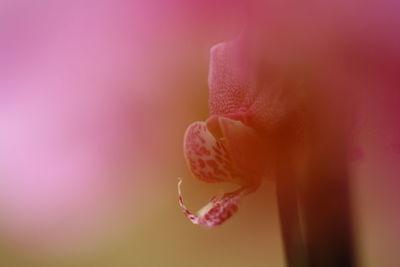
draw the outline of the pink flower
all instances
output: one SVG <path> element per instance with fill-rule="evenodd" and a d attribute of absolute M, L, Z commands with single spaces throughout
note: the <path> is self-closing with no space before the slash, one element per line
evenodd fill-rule
<path fill-rule="evenodd" d="M 243 49 L 244 43 L 239 39 L 230 43 L 222 43 L 215 46 L 211 49 L 211 59 L 209 77 L 209 86 L 210 90 L 209 103 L 211 115 L 205 122 L 195 122 L 187 128 L 184 139 L 184 153 L 189 166 L 195 177 L 207 183 L 227 182 L 239 185 L 239 190 L 212 198 L 209 204 L 204 207 L 197 215 L 192 214 L 184 205 L 180 191 L 180 204 L 185 214 L 193 223 L 211 227 L 221 224 L 235 212 L 242 197 L 254 191 L 259 187 L 261 180 L 268 172 L 270 177 L 273 169 L 275 149 L 272 141 L 277 133 L 278 125 L 289 118 L 288 114 L 296 113 L 289 110 L 290 105 L 286 102 L 284 87 L 264 86 L 263 81 L 257 78 L 250 56 L 245 54 Z"/>
<path fill-rule="evenodd" d="M 193 223 L 208 226 L 220 225 L 235 212 L 242 197 L 256 190 L 263 178 L 275 177 L 276 164 L 282 165 L 281 159 L 282 141 L 294 160 L 293 172 L 303 172 L 306 167 L 307 155 L 305 150 L 309 145 L 306 141 L 306 131 L 314 109 L 321 110 L 319 116 L 330 118 L 334 113 L 345 115 L 342 122 L 331 122 L 338 127 L 345 127 L 344 132 L 347 139 L 342 144 L 347 151 L 349 159 L 360 159 L 363 155 L 363 150 L 358 146 L 354 137 L 360 130 L 360 121 L 355 117 L 359 102 L 358 97 L 364 86 L 361 64 L 354 59 L 356 54 L 351 48 L 360 42 L 357 38 L 341 34 L 338 28 L 333 27 L 337 17 L 332 15 L 327 26 L 315 25 L 305 18 L 303 12 L 294 12 L 293 16 L 299 18 L 298 24 L 291 24 L 291 28 L 284 40 L 279 39 L 282 21 L 257 21 L 245 30 L 239 38 L 232 42 L 218 44 L 211 49 L 209 80 L 209 102 L 210 116 L 205 122 L 196 122 L 188 127 L 184 140 L 184 153 L 190 168 L 195 177 L 207 183 L 228 182 L 241 186 L 237 191 L 213 198 L 208 205 L 195 216 L 184 205 L 180 193 L 180 204 L 185 214 Z M 321 16 L 328 10 L 315 8 L 315 16 Z M 303 32 L 297 32 L 296 26 L 304 24 Z M 309 42 L 309 36 L 314 36 L 313 43 Z M 368 53 L 364 58 L 369 59 Z M 355 70 L 352 65 L 360 69 Z"/>

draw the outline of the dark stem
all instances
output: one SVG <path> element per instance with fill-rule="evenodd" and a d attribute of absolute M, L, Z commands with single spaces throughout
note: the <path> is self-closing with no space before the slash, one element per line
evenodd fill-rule
<path fill-rule="evenodd" d="M 298 181 L 299 177 L 298 165 L 296 159 L 296 143 L 292 140 L 296 140 L 293 136 L 293 120 L 288 119 L 287 123 L 282 124 L 275 138 L 277 155 L 276 187 L 277 201 L 281 230 L 282 239 L 287 267 L 306 267 L 306 253 L 300 218 L 298 190 Z"/>
<path fill-rule="evenodd" d="M 288 267 L 297 267 L 306 266 L 305 257 L 305 252 L 302 235 L 298 208 L 296 184 L 292 177 L 288 173 L 283 170 L 280 170 L 280 174 L 277 180 L 276 187 L 279 216 L 286 261 Z"/>
<path fill-rule="evenodd" d="M 353 251 L 352 229 L 348 180 L 348 175 L 342 168 L 332 169 L 333 166 L 319 165 L 319 167 L 312 170 L 307 181 L 305 182 L 302 197 L 304 208 L 304 219 L 307 241 L 306 245 L 308 254 L 309 266 L 314 267 L 351 267 L 355 266 Z"/>
<path fill-rule="evenodd" d="M 351 203 L 350 180 L 348 161 L 348 132 L 349 118 L 351 114 L 349 104 L 341 96 L 346 94 L 339 90 L 317 90 L 320 86 L 311 91 L 310 104 L 307 119 L 308 150 L 307 154 L 308 162 L 308 170 L 299 181 L 299 194 L 303 212 L 302 216 L 304 225 L 308 262 L 309 267 L 356 267 L 353 244 L 353 229 L 351 213 Z M 330 94 L 325 92 L 335 92 Z"/>
<path fill-rule="evenodd" d="M 336 100 L 330 95 L 311 91 L 310 104 L 305 117 L 305 148 L 297 150 L 292 133 L 296 133 L 287 121 L 289 126 L 282 126 L 277 143 L 278 147 L 277 184 L 277 198 L 283 242 L 288 267 L 356 267 L 354 252 L 351 207 L 350 177 L 348 163 L 348 118 L 350 113 L 345 101 Z M 302 230 L 304 230 L 304 240 L 303 242 Z"/>
<path fill-rule="evenodd" d="M 348 147 L 343 144 L 338 144 L 337 138 L 340 133 L 331 132 L 327 133 L 321 133 L 315 136 L 310 155 L 310 166 L 308 174 L 302 179 L 301 194 L 301 201 L 304 212 L 303 214 L 307 243 L 306 243 L 310 267 L 351 267 L 355 266 L 355 262 L 353 252 L 353 241 L 349 176 L 345 149 Z"/>

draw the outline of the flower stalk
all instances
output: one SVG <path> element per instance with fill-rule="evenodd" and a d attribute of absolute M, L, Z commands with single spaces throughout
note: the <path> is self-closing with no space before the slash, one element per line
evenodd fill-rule
<path fill-rule="evenodd" d="M 349 123 L 348 119 L 351 114 L 348 103 L 341 98 L 336 99 L 330 95 L 312 92 L 308 121 L 309 143 L 309 166 L 307 174 L 301 180 L 301 199 L 304 210 L 304 217 L 306 237 L 306 244 L 309 262 L 309 266 L 315 266 L 334 267 L 338 266 L 347 267 L 352 267 L 356 266 L 353 243 L 353 231 L 351 211 L 351 197 L 350 186 L 351 178 L 349 174 L 348 143 L 347 131 Z"/>
<path fill-rule="evenodd" d="M 284 248 L 287 267 L 306 267 L 306 257 L 303 238 L 302 234 L 296 188 L 295 183 L 292 176 L 291 176 L 282 168 L 280 171 L 276 186 L 277 199 L 279 215 L 282 237 Z"/>
<path fill-rule="evenodd" d="M 286 160 L 279 160 L 286 165 L 278 166 L 277 189 L 278 208 L 280 215 L 284 247 L 288 266 L 333 267 L 353 267 L 357 265 L 354 254 L 351 206 L 350 178 L 348 163 L 347 125 L 350 112 L 346 102 L 333 98 L 328 94 L 323 94 L 311 91 L 305 121 L 306 148 L 304 157 L 306 158 L 305 170 L 297 173 L 290 162 L 290 153 L 282 157 Z M 301 226 L 304 226 L 304 239 L 302 239 Z M 284 142 L 280 142 L 282 149 L 286 152 Z"/>

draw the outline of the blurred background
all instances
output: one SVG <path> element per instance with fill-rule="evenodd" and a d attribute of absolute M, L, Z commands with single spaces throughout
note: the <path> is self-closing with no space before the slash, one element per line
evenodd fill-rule
<path fill-rule="evenodd" d="M 192 225 L 179 210 L 177 199 L 177 180 L 182 176 L 186 204 L 194 210 L 203 206 L 213 194 L 229 190 L 229 185 L 205 185 L 193 178 L 185 163 L 182 151 L 182 140 L 185 129 L 193 121 L 206 119 L 208 115 L 208 88 L 207 83 L 209 48 L 216 43 L 234 38 L 241 30 L 243 4 L 239 1 L 152 0 L 116 1 L 21 1 L 1 0 L 0 8 L 0 266 L 102 266 L 106 267 L 143 266 L 284 266 L 284 261 L 273 182 L 265 182 L 256 194 L 252 194 L 242 202 L 240 212 L 225 224 L 214 229 L 206 229 Z M 357 140 L 364 150 L 362 159 L 352 164 L 353 203 L 358 257 L 362 266 L 399 266 L 398 249 L 400 245 L 400 185 L 398 180 L 400 149 L 398 118 L 398 79 L 368 78 L 368 85 L 375 88 L 390 87 L 393 94 L 366 94 L 364 120 Z M 384 41 L 384 50 L 377 45 L 373 49 L 386 52 L 380 59 L 389 58 L 398 63 L 398 24 L 388 0 L 374 13 L 375 28 L 365 23 L 366 32 L 373 32 L 371 39 Z M 370 18 L 368 8 L 356 13 L 359 1 L 353 1 L 346 21 Z M 287 15 L 280 16 L 275 1 L 269 2 L 263 11 L 278 21 L 287 19 Z M 275 37 L 280 40 L 281 34 L 271 34 L 271 41 Z M 367 1 L 373 10 L 375 1 Z M 395 46 L 391 54 L 387 50 Z"/>

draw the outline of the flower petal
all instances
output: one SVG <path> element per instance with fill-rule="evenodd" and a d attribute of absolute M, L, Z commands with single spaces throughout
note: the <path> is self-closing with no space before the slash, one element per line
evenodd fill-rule
<path fill-rule="evenodd" d="M 231 119 L 231 118 L 220 116 L 218 120 L 223 137 L 224 143 L 232 159 L 232 163 L 246 184 L 256 186 L 259 182 L 264 173 L 266 164 L 264 161 L 265 157 L 263 155 L 263 146 L 260 137 L 253 128 L 246 126 L 240 121 Z"/>
<path fill-rule="evenodd" d="M 183 202 L 183 199 L 181 191 L 181 185 L 182 179 L 178 183 L 179 203 L 182 210 L 185 216 L 194 224 L 195 224 L 207 227 L 212 227 L 220 225 L 232 216 L 238 210 L 238 206 L 242 197 L 252 191 L 247 188 L 243 188 L 234 192 L 224 194 L 221 196 L 216 196 L 211 199 L 209 203 L 200 210 L 197 215 L 195 215 L 187 209 Z"/>
<path fill-rule="evenodd" d="M 199 179 L 207 183 L 224 182 L 229 182 L 239 184 L 243 184 L 243 178 L 239 176 L 233 167 L 232 160 L 222 139 L 213 137 L 213 134 L 208 129 L 205 122 L 195 122 L 189 126 L 185 134 L 184 141 L 184 153 L 188 164 L 193 174 Z"/>
<path fill-rule="evenodd" d="M 251 80 L 248 74 L 248 68 L 245 68 L 244 57 L 240 48 L 240 43 L 236 40 L 235 42 L 223 43 L 218 44 L 211 48 L 209 75 L 209 80 L 208 80 L 210 91 L 209 100 L 210 110 L 211 114 L 218 115 L 224 115 L 237 112 L 246 112 L 252 103 L 253 103 L 256 92 L 254 86 L 251 85 Z"/>
<path fill-rule="evenodd" d="M 208 204 L 195 215 L 188 210 L 183 203 L 182 195 L 179 187 L 179 202 L 184 214 L 192 223 L 210 227 L 218 225 L 222 223 L 229 218 L 237 211 L 240 200 L 243 196 L 256 190 L 260 183 L 262 173 L 260 164 L 255 164 L 259 155 L 258 151 L 260 147 L 257 134 L 253 129 L 245 125 L 240 121 L 225 117 L 217 116 L 212 116 L 205 122 L 196 122 L 189 126 L 186 132 L 184 140 L 184 154 L 192 172 L 197 178 L 205 182 L 211 183 L 220 182 L 228 182 L 241 185 L 240 189 L 236 191 L 212 198 Z"/>

